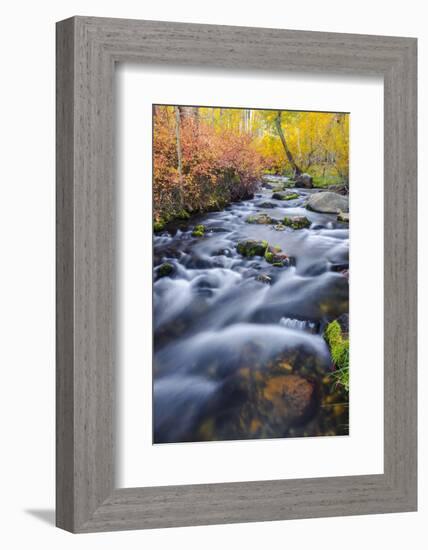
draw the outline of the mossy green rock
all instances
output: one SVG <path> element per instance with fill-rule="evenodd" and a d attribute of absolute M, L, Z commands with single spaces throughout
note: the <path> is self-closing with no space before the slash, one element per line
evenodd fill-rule
<path fill-rule="evenodd" d="M 309 219 L 307 217 L 303 216 L 288 216 L 284 218 L 283 223 L 285 226 L 290 227 L 293 229 L 299 229 L 306 228 L 310 227 L 311 223 Z"/>
<path fill-rule="evenodd" d="M 271 217 L 264 213 L 254 216 L 250 216 L 246 218 L 246 222 L 248 223 L 255 224 L 268 225 L 274 223 L 274 221 Z"/>
<path fill-rule="evenodd" d="M 271 264 L 275 267 L 284 267 L 289 265 L 289 258 L 286 254 L 282 253 L 279 247 L 268 246 L 265 251 L 264 258 L 267 262 Z"/>
<path fill-rule="evenodd" d="M 297 193 L 287 192 L 285 193 L 273 193 L 272 197 L 273 199 L 285 201 L 292 200 L 299 198 L 299 196 Z"/>
<path fill-rule="evenodd" d="M 313 188 L 313 178 L 308 174 L 304 173 L 299 175 L 295 178 L 295 186 L 301 188 Z"/>
<path fill-rule="evenodd" d="M 238 253 L 246 257 L 260 256 L 264 256 L 266 250 L 268 246 L 267 241 L 258 241 L 250 239 L 248 240 L 242 241 L 237 244 L 237 249 Z"/>
<path fill-rule="evenodd" d="M 196 225 L 193 230 L 192 232 L 192 236 L 197 237 L 203 237 L 205 233 L 206 229 L 204 225 Z"/>
<path fill-rule="evenodd" d="M 158 276 L 159 278 L 171 275 L 172 274 L 174 270 L 174 266 L 171 264 L 166 262 L 162 264 L 161 265 L 158 270 Z"/>
<path fill-rule="evenodd" d="M 266 250 L 264 257 L 267 262 L 269 263 L 273 263 L 274 259 L 274 254 L 268 250 Z"/>

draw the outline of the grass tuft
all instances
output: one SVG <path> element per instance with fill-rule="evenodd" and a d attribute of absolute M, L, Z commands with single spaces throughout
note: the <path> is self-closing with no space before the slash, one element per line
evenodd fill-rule
<path fill-rule="evenodd" d="M 342 332 L 341 326 L 337 320 L 335 320 L 328 324 L 325 330 L 324 337 L 329 347 L 333 364 L 334 362 L 335 370 L 331 375 L 334 379 L 336 384 L 343 386 L 349 392 L 349 339 L 345 338 Z"/>

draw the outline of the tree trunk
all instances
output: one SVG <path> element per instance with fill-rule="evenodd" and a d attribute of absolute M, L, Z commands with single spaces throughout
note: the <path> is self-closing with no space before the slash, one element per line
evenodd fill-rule
<path fill-rule="evenodd" d="M 243 134 L 245 131 L 246 118 L 246 114 L 244 109 L 242 109 L 240 113 L 239 132 L 241 134 Z"/>
<path fill-rule="evenodd" d="M 186 118 L 193 118 L 197 119 L 198 117 L 198 109 L 197 107 L 179 106 L 178 105 L 178 110 L 182 121 Z"/>
<path fill-rule="evenodd" d="M 182 159 L 181 136 L 181 127 L 180 108 L 175 105 L 176 137 L 176 147 L 178 163 L 179 186 L 178 195 L 180 206 L 180 208 L 183 208 L 183 191 L 182 187 L 183 183 L 183 174 Z"/>
<path fill-rule="evenodd" d="M 278 111 L 276 116 L 275 121 L 276 128 L 280 138 L 288 160 L 293 168 L 296 175 L 301 175 L 302 173 L 301 169 L 297 165 L 293 157 L 291 152 L 288 147 L 282 128 L 281 123 L 282 112 Z"/>

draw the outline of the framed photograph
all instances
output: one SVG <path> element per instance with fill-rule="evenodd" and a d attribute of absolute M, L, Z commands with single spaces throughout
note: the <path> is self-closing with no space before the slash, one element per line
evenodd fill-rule
<path fill-rule="evenodd" d="M 74 533 L 410 511 L 417 509 L 416 188 L 416 39 L 99 18 L 75 17 L 57 23 L 57 526 Z"/>

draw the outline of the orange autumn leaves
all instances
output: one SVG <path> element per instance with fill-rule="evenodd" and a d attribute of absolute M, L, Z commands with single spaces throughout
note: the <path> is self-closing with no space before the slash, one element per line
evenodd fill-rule
<path fill-rule="evenodd" d="M 180 175 L 178 159 L 176 129 L 177 121 L 172 107 L 157 107 L 154 119 L 153 175 L 154 181 L 154 220 L 166 220 L 179 216 L 184 212 L 190 213 L 220 208 L 232 200 L 237 200 L 251 195 L 264 168 L 262 155 L 253 148 L 251 135 L 237 133 L 227 128 L 221 131 L 196 117 L 188 116 L 180 117 L 179 128 L 182 170 Z"/>

